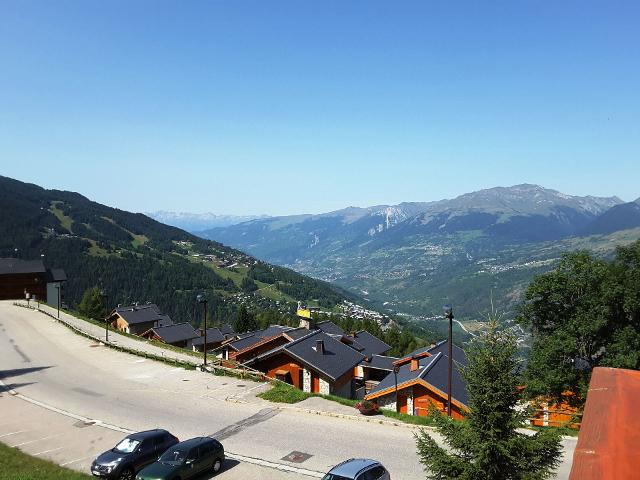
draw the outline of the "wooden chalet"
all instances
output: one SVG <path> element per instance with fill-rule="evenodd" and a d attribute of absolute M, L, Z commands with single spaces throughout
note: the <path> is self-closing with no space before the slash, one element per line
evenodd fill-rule
<path fill-rule="evenodd" d="M 226 341 L 235 338 L 235 333 L 230 325 L 226 324 L 219 327 L 208 328 L 206 332 L 207 351 L 215 349 L 221 346 Z M 205 333 L 203 329 L 196 330 L 200 336 L 192 341 L 192 347 L 194 351 L 200 352 L 204 351 Z"/>
<path fill-rule="evenodd" d="M 106 319 L 113 327 L 120 331 L 136 335 L 141 335 L 150 329 L 156 327 L 162 327 L 174 324 L 169 316 L 161 312 L 157 305 L 149 303 L 150 304 L 139 305 L 135 304 L 130 306 L 118 307 L 109 314 Z"/>
<path fill-rule="evenodd" d="M 273 348 L 254 357 L 245 364 L 265 373 L 267 377 L 278 379 L 307 392 L 330 394 L 351 398 L 353 394 L 354 368 L 365 358 L 362 354 L 334 337 L 320 330 L 308 330 L 303 328 L 299 330 L 307 333 L 295 340 Z"/>
<path fill-rule="evenodd" d="M 0 258 L 0 300 L 19 299 L 36 299 L 57 306 L 58 298 L 58 291 L 56 287 L 62 288 L 62 282 L 68 280 L 63 269 L 47 269 L 41 259 L 33 260 L 24 260 L 12 258 Z"/>
<path fill-rule="evenodd" d="M 170 325 L 150 328 L 148 331 L 144 332 L 141 336 L 150 340 L 158 341 L 182 348 L 192 348 L 192 343 L 194 339 L 200 338 L 199 332 L 196 331 L 190 323 L 180 323 Z"/>
<path fill-rule="evenodd" d="M 393 374 L 393 369 L 377 385 L 374 380 L 369 382 L 371 389 L 364 399 L 377 402 L 381 408 L 396 410 L 409 415 L 426 416 L 430 405 L 434 406 L 442 412 L 446 412 L 446 408 L 448 388 L 448 343 L 446 340 L 430 347 L 416 350 L 406 357 L 392 362 L 393 366 L 398 368 L 397 374 Z M 466 355 L 462 349 L 454 345 L 453 350 L 452 397 L 452 416 L 459 419 L 463 417 L 468 410 L 468 397 L 465 383 L 458 369 L 467 365 Z M 375 361 L 382 363 L 381 358 Z"/>

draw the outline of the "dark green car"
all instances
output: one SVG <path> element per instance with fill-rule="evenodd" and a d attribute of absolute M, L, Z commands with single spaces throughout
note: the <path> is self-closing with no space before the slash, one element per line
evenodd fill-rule
<path fill-rule="evenodd" d="M 181 442 L 166 450 L 157 461 L 140 471 L 136 477 L 137 480 L 185 480 L 193 478 L 205 472 L 212 472 L 216 473 L 220 471 L 225 458 L 224 449 L 221 443 L 211 437 L 198 437 Z"/>

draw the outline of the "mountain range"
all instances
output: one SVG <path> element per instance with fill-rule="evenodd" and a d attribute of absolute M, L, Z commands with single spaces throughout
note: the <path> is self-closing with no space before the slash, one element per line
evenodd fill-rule
<path fill-rule="evenodd" d="M 218 227 L 225 227 L 256 219 L 263 219 L 269 217 L 266 215 L 248 215 L 242 216 L 226 215 L 222 215 L 211 213 L 199 213 L 177 212 L 160 210 L 153 212 L 148 212 L 146 215 L 162 223 L 180 228 L 189 232 L 194 233 Z"/>
<path fill-rule="evenodd" d="M 266 315 L 265 321 L 276 322 L 293 318 L 297 300 L 329 310 L 338 310 L 345 301 L 358 302 L 360 298 L 328 283 L 307 277 L 288 269 L 267 264 L 239 251 L 216 242 L 200 238 L 178 228 L 168 226 L 140 213 L 132 213 L 96 203 L 77 193 L 57 190 L 47 190 L 35 185 L 0 176 L 0 257 L 41 258 L 49 268 L 64 268 L 69 279 L 65 286 L 65 301 L 72 306 L 77 305 L 86 289 L 95 286 L 103 287 L 107 291 L 109 305 L 148 301 L 156 304 L 176 321 L 189 321 L 198 326 L 202 313 L 195 301 L 197 293 L 206 293 L 215 320 L 232 321 L 240 305 L 245 303 L 254 313 Z"/>
<path fill-rule="evenodd" d="M 363 208 L 351 207 L 325 214 L 272 217 L 209 230 L 200 234 L 247 252 L 257 257 L 339 285 L 366 298 L 391 311 L 428 319 L 440 315 L 442 303 L 454 303 L 461 318 L 476 318 L 489 309 L 491 297 L 503 312 L 512 314 L 521 300 L 523 290 L 534 275 L 552 268 L 565 251 L 584 248 L 607 256 L 616 246 L 640 238 L 640 202 L 625 203 L 617 197 L 573 196 L 536 185 L 523 184 L 510 187 L 496 187 L 441 201 L 404 203 Z"/>

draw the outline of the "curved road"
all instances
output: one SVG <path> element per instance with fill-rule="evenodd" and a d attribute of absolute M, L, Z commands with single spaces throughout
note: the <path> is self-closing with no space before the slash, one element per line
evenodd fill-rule
<path fill-rule="evenodd" d="M 188 371 L 107 349 L 73 333 L 60 324 L 37 312 L 13 306 L 10 302 L 0 302 L 0 380 L 25 396 L 78 415 L 131 430 L 140 430 L 158 427 L 167 428 L 181 438 L 214 434 L 221 439 L 228 451 L 245 456 L 322 472 L 344 459 L 354 457 L 373 457 L 385 464 L 395 480 L 423 478 L 422 468 L 417 459 L 415 443 L 411 429 L 266 408 L 264 402 L 243 404 L 227 402 L 226 398 L 260 385 L 228 377 L 218 377 L 194 371 Z M 569 461 L 564 460 L 557 477 L 567 479 L 575 440 L 565 440 Z M 281 459 L 293 451 L 312 455 L 301 464 L 289 463 Z M 292 478 L 290 473 L 282 473 L 282 478 Z"/>

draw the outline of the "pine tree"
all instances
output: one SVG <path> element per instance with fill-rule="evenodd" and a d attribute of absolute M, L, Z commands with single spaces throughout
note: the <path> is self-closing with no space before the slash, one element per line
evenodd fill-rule
<path fill-rule="evenodd" d="M 254 314 L 248 311 L 245 305 L 241 305 L 238 310 L 234 328 L 237 333 L 242 333 L 253 330 L 257 329 L 257 322 Z"/>
<path fill-rule="evenodd" d="M 466 480 L 541 480 L 552 478 L 561 454 L 560 434 L 549 428 L 529 436 L 516 430 L 524 426 L 527 415 L 526 409 L 519 408 L 521 397 L 518 378 L 514 373 L 518 367 L 516 355 L 516 341 L 513 333 L 498 330 L 495 318 L 490 324 L 488 332 L 472 341 L 471 346 L 467 349 L 468 367 L 463 370 L 462 374 L 467 383 L 470 410 L 463 421 L 453 420 L 432 409 L 430 413 L 449 449 L 442 448 L 423 429 L 416 437 L 418 453 L 428 479 L 437 480 L 453 479 Z"/>
<path fill-rule="evenodd" d="M 92 288 L 88 288 L 84 293 L 78 308 L 79 313 L 87 317 L 98 320 L 103 320 L 105 315 L 105 306 L 103 297 L 101 296 L 100 291 L 96 286 Z"/>

